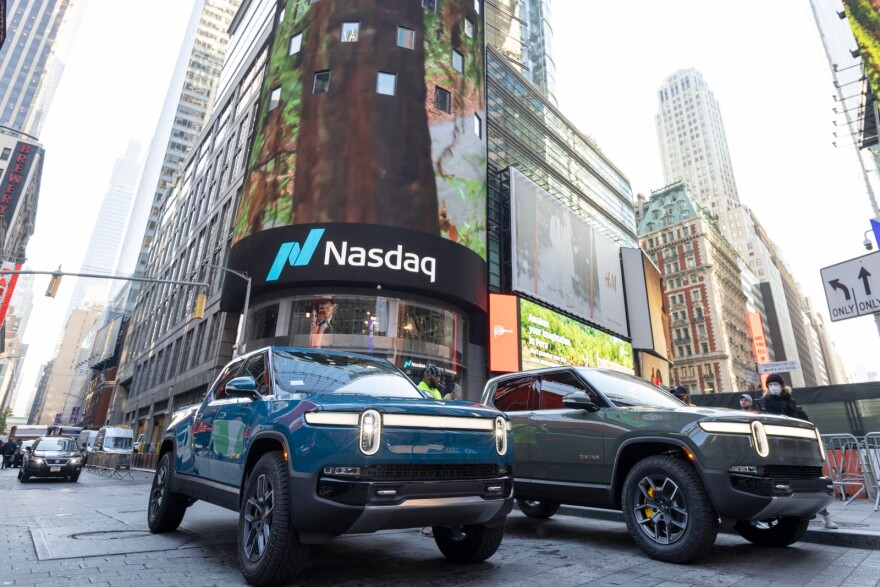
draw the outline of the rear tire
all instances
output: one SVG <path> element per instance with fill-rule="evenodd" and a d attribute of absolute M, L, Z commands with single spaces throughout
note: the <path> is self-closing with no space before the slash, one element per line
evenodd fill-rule
<path fill-rule="evenodd" d="M 492 528 L 477 525 L 454 527 L 433 527 L 434 539 L 439 549 L 446 559 L 452 562 L 467 564 L 480 563 L 491 557 L 497 550 L 502 541 L 504 532 L 504 524 Z"/>
<path fill-rule="evenodd" d="M 280 451 L 273 451 L 263 455 L 249 474 L 242 500 L 238 526 L 238 556 L 242 573 L 246 581 L 253 585 L 285 584 L 293 580 L 301 571 L 308 553 L 308 546 L 300 543 L 298 531 L 292 527 L 290 486 L 286 461 Z"/>
<path fill-rule="evenodd" d="M 528 517 L 535 519 L 548 519 L 557 513 L 560 507 L 560 503 L 550 502 L 519 499 L 516 502 L 521 512 Z"/>
<path fill-rule="evenodd" d="M 163 533 L 176 530 L 182 521 L 188 504 L 188 498 L 183 495 L 171 492 L 171 485 L 174 473 L 173 452 L 165 452 L 157 467 L 151 487 L 148 508 L 148 525 L 151 533 Z"/>
<path fill-rule="evenodd" d="M 734 527 L 735 531 L 748 541 L 758 546 L 777 547 L 786 547 L 802 539 L 809 526 L 809 519 L 792 517 L 780 517 L 758 522 L 738 521 Z"/>
<path fill-rule="evenodd" d="M 710 550 L 716 539 L 718 528 L 718 517 L 711 504 L 699 476 L 691 465 L 677 458 L 668 456 L 653 456 L 638 462 L 627 475 L 622 494 L 623 514 L 631 537 L 641 549 L 653 559 L 671 563 L 686 563 L 698 558 Z"/>

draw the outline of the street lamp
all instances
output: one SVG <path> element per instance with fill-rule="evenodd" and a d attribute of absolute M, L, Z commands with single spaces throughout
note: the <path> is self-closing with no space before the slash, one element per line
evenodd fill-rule
<path fill-rule="evenodd" d="M 208 264 L 204 264 L 208 267 L 216 268 L 227 272 L 245 280 L 247 283 L 241 326 L 236 338 L 236 342 L 233 348 L 234 353 L 232 358 L 236 358 L 241 355 L 242 340 L 246 331 L 247 319 L 251 286 L 251 279 L 247 273 L 236 271 L 223 266 Z"/>

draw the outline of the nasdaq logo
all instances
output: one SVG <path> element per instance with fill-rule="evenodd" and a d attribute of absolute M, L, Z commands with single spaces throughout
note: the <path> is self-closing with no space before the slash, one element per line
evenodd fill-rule
<path fill-rule="evenodd" d="M 272 266 L 267 276 L 266 281 L 274 281 L 278 280 L 282 271 L 286 265 L 295 266 L 305 266 L 309 264 L 326 229 L 312 229 L 303 244 L 295 242 L 283 243 L 280 247 Z"/>

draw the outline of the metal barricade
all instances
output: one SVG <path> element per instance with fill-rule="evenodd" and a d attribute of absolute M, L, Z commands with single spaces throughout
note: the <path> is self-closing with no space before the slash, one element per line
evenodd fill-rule
<path fill-rule="evenodd" d="M 864 476 L 864 467 L 862 461 L 862 447 L 856 436 L 849 434 L 821 435 L 827 451 L 826 467 L 829 476 L 832 480 L 835 487 L 835 493 L 847 506 L 862 493 L 866 493 L 867 489 Z"/>
<path fill-rule="evenodd" d="M 133 478 L 131 474 L 131 463 L 132 455 L 129 453 L 90 452 L 86 464 L 86 470 L 97 475 L 110 478 L 111 477 L 122 478 L 126 476 Z"/>
<path fill-rule="evenodd" d="M 141 469 L 155 471 L 157 465 L 158 455 L 154 453 L 137 453 L 133 455 L 132 462 L 132 468 L 137 469 Z"/>
<path fill-rule="evenodd" d="M 875 498 L 874 511 L 878 511 L 878 506 L 880 506 L 880 432 L 871 432 L 864 437 L 864 447 L 866 466 L 865 474 L 867 485 L 874 494 Z"/>

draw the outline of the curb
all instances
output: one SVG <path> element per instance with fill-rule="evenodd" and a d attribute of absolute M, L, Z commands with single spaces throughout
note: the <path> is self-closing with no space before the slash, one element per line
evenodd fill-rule
<path fill-rule="evenodd" d="M 841 547 L 880 550 L 880 532 L 872 531 L 864 531 L 842 528 L 837 530 L 815 529 L 810 528 L 801 540 L 802 542 Z M 584 518 L 589 518 L 621 523 L 625 523 L 623 516 L 620 511 L 572 506 L 562 506 L 559 511 L 560 514 Z M 732 530 L 728 530 L 721 528 L 721 532 L 735 534 Z"/>

